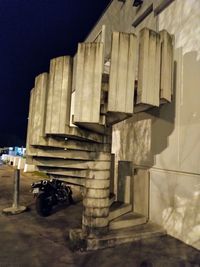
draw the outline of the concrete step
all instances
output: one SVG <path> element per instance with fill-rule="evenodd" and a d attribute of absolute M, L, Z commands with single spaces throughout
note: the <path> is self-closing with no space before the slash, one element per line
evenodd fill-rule
<path fill-rule="evenodd" d="M 36 148 L 31 151 L 30 149 L 29 156 L 47 157 L 52 158 L 70 159 L 83 160 L 97 160 L 110 161 L 111 159 L 111 154 L 107 152 L 93 152 L 76 150 L 66 149 L 51 149 L 53 148 L 45 149 Z"/>
<path fill-rule="evenodd" d="M 140 225 L 124 229 L 116 230 L 112 230 L 110 231 L 106 234 L 98 238 L 97 236 L 96 238 L 92 237 L 87 239 L 87 250 L 95 250 L 104 248 L 113 247 L 117 245 L 123 244 L 145 239 L 150 238 L 166 235 L 166 231 L 160 226 L 151 222 L 149 222 L 142 225 Z"/>
<path fill-rule="evenodd" d="M 37 166 L 56 167 L 64 168 L 69 169 L 73 169 L 98 170 L 110 170 L 110 162 L 108 161 L 87 161 L 79 160 L 59 159 L 52 159 L 40 157 L 27 157 L 27 162 L 28 164 L 32 164 Z"/>
<path fill-rule="evenodd" d="M 109 135 L 111 134 L 110 129 L 105 126 L 106 122 L 106 116 L 104 115 L 100 115 L 100 118 L 99 123 L 80 122 L 74 123 L 76 122 L 72 122 L 76 125 L 81 129 L 84 131 L 85 130 L 89 131 L 93 133 L 101 134 L 105 135 Z"/>
<path fill-rule="evenodd" d="M 80 129 L 85 130 L 85 129 L 92 132 L 102 134 L 107 134 L 107 130 L 105 126 L 101 124 L 97 123 L 92 123 L 82 122 L 78 122 L 80 123 L 76 123 L 76 124 Z"/>
<path fill-rule="evenodd" d="M 131 204 L 127 204 L 122 202 L 117 201 L 113 203 L 110 207 L 109 217 L 109 221 L 111 221 L 131 211 L 132 210 L 132 206 Z"/>
<path fill-rule="evenodd" d="M 109 181 L 107 180 L 88 179 L 77 177 L 59 176 L 58 176 L 53 176 L 52 174 L 51 178 L 53 177 L 64 182 L 74 185 L 85 186 L 86 188 L 89 184 L 90 188 L 96 190 L 94 194 L 94 197 L 96 197 L 98 192 L 97 193 L 98 189 L 107 191 L 106 193 L 107 196 L 107 192 L 109 193 Z M 103 193 L 101 191 L 101 197 Z"/>
<path fill-rule="evenodd" d="M 131 212 L 125 214 L 110 222 L 109 227 L 110 230 L 122 229 L 132 227 L 138 225 L 143 224 L 147 222 L 147 218 L 143 215 L 137 213 Z"/>
<path fill-rule="evenodd" d="M 108 135 L 100 134 L 101 133 L 91 132 L 91 131 L 86 129 L 82 129 L 78 127 L 72 127 L 66 126 L 66 132 L 62 134 L 58 133 L 47 133 L 45 134 L 54 137 L 58 136 L 59 137 L 63 137 L 68 138 L 74 140 L 79 140 L 90 141 L 100 143 L 110 143 L 111 137 Z M 33 144 L 31 143 L 31 145 L 35 145 Z"/>
<path fill-rule="evenodd" d="M 73 150 L 92 151 L 96 152 L 100 151 L 109 152 L 111 151 L 111 145 L 109 144 L 102 144 L 94 142 L 81 140 L 72 140 L 64 137 L 60 137 L 56 136 L 54 137 L 46 136 L 46 137 L 42 139 L 41 143 L 39 145 L 40 148 L 62 148 L 64 149 L 65 148 Z M 32 147 L 36 147 L 37 149 L 37 145 Z"/>
<path fill-rule="evenodd" d="M 38 170 L 54 176 L 65 176 L 81 178 L 100 179 L 109 179 L 110 175 L 110 171 L 108 170 L 96 170 L 98 171 L 92 170 L 83 170 L 75 169 L 69 170 L 64 168 L 48 167 L 38 166 Z"/>

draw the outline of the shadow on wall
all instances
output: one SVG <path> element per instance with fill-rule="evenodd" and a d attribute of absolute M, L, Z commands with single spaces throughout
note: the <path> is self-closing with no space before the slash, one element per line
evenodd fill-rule
<path fill-rule="evenodd" d="M 174 63 L 173 86 L 173 95 L 171 103 L 166 103 L 157 108 L 152 108 L 148 111 L 134 114 L 132 117 L 113 126 L 112 147 L 112 151 L 115 155 L 115 191 L 117 194 L 119 200 L 121 200 L 122 196 L 126 196 L 125 192 L 126 192 L 125 188 L 127 184 L 125 180 L 127 176 L 133 176 L 133 172 L 129 171 L 133 166 L 136 167 L 142 166 L 145 168 L 150 168 L 155 165 L 156 154 L 159 154 L 167 148 L 169 144 L 168 140 L 175 127 L 175 117 L 176 111 L 175 107 L 176 99 L 176 62 Z M 131 165 L 131 167 L 127 166 Z"/>
<path fill-rule="evenodd" d="M 165 155 L 159 158 L 159 164 L 162 168 L 179 170 L 181 171 L 195 173 L 200 173 L 200 159 L 199 161 L 200 146 L 199 137 L 200 133 L 199 120 L 200 122 L 199 99 L 200 95 L 199 91 L 200 81 L 200 77 L 199 73 L 200 69 L 200 60 L 197 60 L 198 56 L 197 52 L 193 51 L 187 53 L 182 56 L 182 65 L 180 61 L 179 68 L 183 70 L 179 70 L 180 79 L 177 84 L 177 75 L 174 75 L 174 88 L 179 95 L 177 100 L 177 93 L 174 96 L 173 102 L 170 104 L 166 104 L 158 110 L 153 109 L 147 112 L 153 116 L 151 128 L 151 150 L 154 156 L 155 155 L 159 154 L 169 146 L 169 138 L 174 129 L 176 123 L 176 134 L 173 135 L 173 140 L 170 144 L 170 150 L 166 159 Z M 176 118 L 176 114 L 180 114 L 177 122 L 175 122 Z M 176 112 L 175 102 L 179 110 Z M 175 88 L 178 83 L 179 88 Z M 171 161 L 176 161 L 176 164 Z M 175 70 L 176 68 L 176 62 L 175 64 Z M 171 160 L 168 158 L 171 157 Z M 156 165 L 155 159 L 154 162 Z"/>
<path fill-rule="evenodd" d="M 151 123 L 151 144 L 152 162 L 151 166 L 155 165 L 156 164 L 154 156 L 161 153 L 163 151 L 167 148 L 169 144 L 168 139 L 174 130 L 175 126 L 176 107 L 177 91 L 176 87 L 177 83 L 177 64 L 175 60 L 174 64 L 173 81 L 173 89 L 172 102 L 170 103 L 166 103 L 162 105 L 158 108 L 154 108 L 146 112 L 152 116 Z"/>
<path fill-rule="evenodd" d="M 174 70 L 173 91 L 173 95 L 172 102 L 162 105 L 158 108 L 153 108 L 145 112 L 135 114 L 130 118 L 124 121 L 113 126 L 113 138 L 112 151 L 116 156 L 116 161 L 122 160 L 127 161 L 132 161 L 134 165 L 139 165 L 151 167 L 155 164 L 155 155 L 160 153 L 168 147 L 168 139 L 174 129 L 175 116 L 176 110 L 175 111 L 176 95 L 176 62 L 174 62 Z"/>
<path fill-rule="evenodd" d="M 200 161 L 199 157 L 200 149 L 200 144 L 199 140 L 200 132 L 200 109 L 199 105 L 200 89 L 200 59 L 198 59 L 198 53 L 193 51 L 185 54 L 183 58 L 183 90 L 180 109 L 180 122 L 181 126 L 180 137 L 180 168 L 185 171 L 190 172 L 200 173 Z"/>
<path fill-rule="evenodd" d="M 180 112 L 179 125 L 180 129 L 179 134 L 179 160 L 178 164 L 180 172 L 170 172 L 166 173 L 157 171 L 156 170 L 152 171 L 151 180 L 152 180 L 151 189 L 153 193 L 151 196 L 152 201 L 151 205 L 155 208 L 151 210 L 151 219 L 160 224 L 162 224 L 169 234 L 199 249 L 200 245 L 200 186 L 199 182 L 200 164 L 199 154 L 200 150 L 199 135 L 200 137 L 200 119 L 199 98 L 200 74 L 199 76 L 200 62 L 197 58 L 197 53 L 193 51 L 185 54 L 183 57 L 183 85 L 182 92 L 180 92 L 180 101 L 179 114 Z"/>
<path fill-rule="evenodd" d="M 167 230 L 169 234 L 197 248 L 200 248 L 200 187 L 199 183 L 200 163 L 200 144 L 199 140 L 200 132 L 200 111 L 199 107 L 200 87 L 200 62 L 197 51 L 193 51 L 183 54 L 183 48 L 178 48 L 175 50 L 177 62 L 174 63 L 174 83 L 173 90 L 174 94 L 172 103 L 162 105 L 160 108 L 153 108 L 147 112 L 135 114 L 133 117 L 114 126 L 113 137 L 113 153 L 116 153 L 116 161 L 131 161 L 133 165 L 145 166 L 149 168 L 156 164 L 159 169 L 176 170 L 171 172 L 155 171 L 151 176 L 150 202 L 151 208 L 151 220 L 163 226 Z M 191 173 L 185 175 L 184 172 Z"/>

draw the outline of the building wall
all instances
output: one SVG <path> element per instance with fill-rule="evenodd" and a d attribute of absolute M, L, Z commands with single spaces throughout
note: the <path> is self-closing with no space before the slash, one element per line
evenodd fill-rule
<path fill-rule="evenodd" d="M 175 36 L 175 58 L 177 66 L 176 79 L 175 116 L 174 125 L 167 127 L 173 129 L 168 137 L 166 148 L 155 156 L 154 168 L 151 170 L 150 211 L 150 219 L 160 224 L 163 224 L 170 234 L 195 247 L 200 248 L 200 151 L 200 144 L 199 140 L 200 134 L 200 108 L 198 99 L 200 95 L 200 2 L 197 0 L 184 0 L 186 1 L 176 0 L 159 15 L 159 30 L 166 29 Z M 158 120 L 153 124 L 158 128 L 162 128 Z M 157 142 L 155 142 L 156 149 L 158 147 Z"/>
<path fill-rule="evenodd" d="M 138 16 L 142 11 L 138 8 L 133 7 L 133 0 L 126 0 L 124 3 L 117 0 L 113 0 L 108 8 L 94 27 L 84 42 L 89 42 L 93 41 L 101 30 L 103 25 L 105 25 L 105 32 L 106 30 L 105 39 L 105 58 L 109 57 L 111 46 L 111 36 L 113 31 L 127 32 L 128 33 L 132 32 L 137 34 L 139 30 L 145 26 L 148 26 L 149 28 L 156 29 L 157 25 L 157 17 L 154 16 L 152 12 L 137 28 L 133 28 L 132 24 L 136 16 Z M 145 9 L 150 5 L 152 1 L 147 0 L 143 5 L 143 9 Z"/>
<path fill-rule="evenodd" d="M 132 6 L 133 1 L 129 0 L 124 3 L 114 0 L 99 22 L 89 35 L 87 41 L 92 40 L 104 23 L 106 26 L 106 54 L 109 55 L 111 31 L 115 30 L 136 33 L 145 26 L 157 30 L 167 29 L 174 37 L 174 93 L 172 103 L 163 105 L 158 109 L 152 109 L 147 112 L 136 114 L 129 119 L 118 124 L 113 127 L 113 142 L 112 151 L 116 156 L 116 161 L 121 160 L 132 161 L 134 167 L 145 167 L 150 169 L 150 219 L 155 222 L 164 226 L 170 234 L 197 248 L 200 248 L 200 146 L 199 137 L 200 139 L 200 108 L 199 104 L 200 94 L 200 4 L 199 0 L 176 0 L 163 10 L 159 15 L 155 16 L 153 12 L 146 18 L 135 28 L 132 25 L 133 21 L 142 13 L 142 10 Z M 116 165 L 115 180 L 115 191 L 117 194 L 117 167 Z M 144 1 L 143 10 L 150 5 L 151 1 Z M 157 4 L 158 0 L 152 3 Z"/>

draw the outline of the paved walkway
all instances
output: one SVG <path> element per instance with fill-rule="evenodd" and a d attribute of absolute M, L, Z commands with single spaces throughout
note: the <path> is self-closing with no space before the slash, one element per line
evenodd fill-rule
<path fill-rule="evenodd" d="M 39 179 L 29 174 L 21 175 L 21 195 L 20 204 L 29 206 L 29 211 L 25 213 L 13 216 L 0 215 L 0 267 L 65 267 L 71 266 L 84 267 L 150 267 L 200 267 L 200 252 L 169 236 L 146 240 L 142 242 L 123 245 L 115 248 L 111 248 L 97 251 L 84 253 L 76 252 L 74 253 L 69 250 L 68 245 L 67 235 L 70 228 L 79 227 L 81 223 L 81 214 L 82 208 L 81 203 L 68 207 L 64 206 L 59 208 L 50 216 L 46 218 L 39 217 L 35 211 L 33 195 L 29 192 L 31 182 Z M 13 168 L 9 166 L 0 165 L 0 210 L 12 204 L 12 184 Z"/>

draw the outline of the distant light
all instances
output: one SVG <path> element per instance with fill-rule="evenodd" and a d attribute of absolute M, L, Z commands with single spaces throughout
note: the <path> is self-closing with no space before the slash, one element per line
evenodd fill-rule
<path fill-rule="evenodd" d="M 65 140 L 68 140 L 68 138 L 65 138 Z"/>

